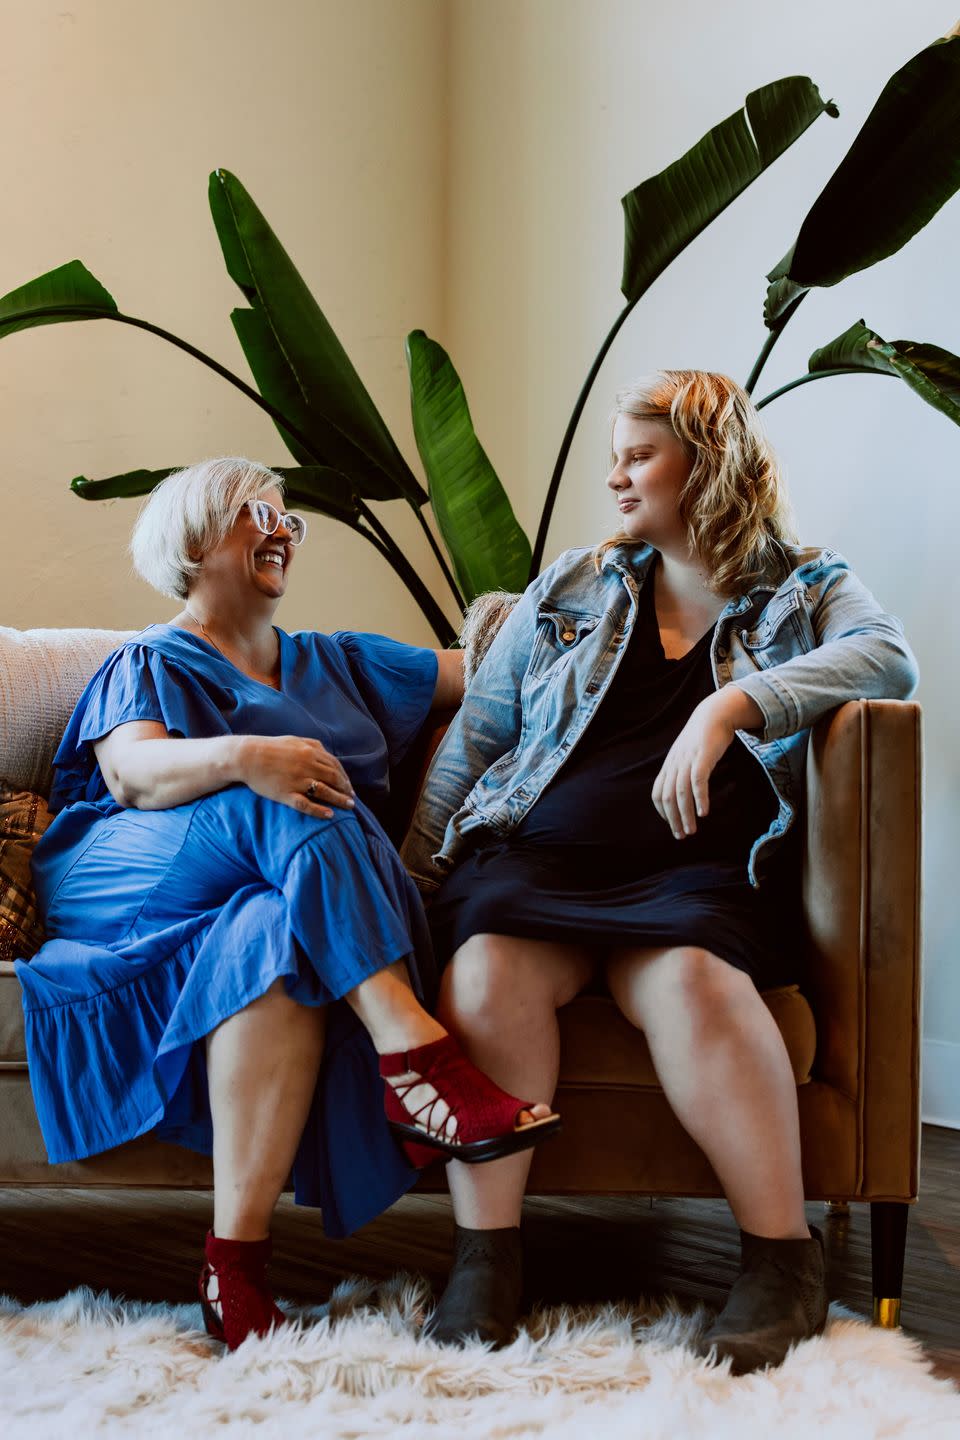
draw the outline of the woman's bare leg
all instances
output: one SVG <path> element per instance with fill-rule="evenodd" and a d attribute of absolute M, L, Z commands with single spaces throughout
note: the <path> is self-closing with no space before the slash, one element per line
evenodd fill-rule
<path fill-rule="evenodd" d="M 444 1037 L 450 1028 L 424 1010 L 414 994 L 405 962 L 400 961 L 370 977 L 345 997 L 369 1033 L 378 1053 L 404 1052 Z M 549 1117 L 551 1112 L 548 1104 L 541 1102 L 522 1112 L 519 1118 L 521 1124 Z M 465 1047 L 469 1056 L 498 1083 L 512 1093 L 544 1094 L 539 1090 L 517 1092 L 504 1083 Z M 433 1112 L 436 1124 L 442 1127 L 448 1112 L 442 1098 Z M 412 1097 L 419 1100 L 425 1098 L 425 1094 Z"/>
<path fill-rule="evenodd" d="M 266 1236 L 270 1217 L 290 1171 L 316 1085 L 322 1054 L 325 1010 L 300 1005 L 288 997 L 280 979 L 262 997 L 229 1018 L 207 1037 L 208 1082 L 214 1126 L 214 1233 L 220 1238 L 255 1240 Z M 423 1010 L 413 992 L 405 962 L 399 962 L 370 977 L 346 997 L 381 1051 L 411 1048 L 442 1036 L 444 1028 Z"/>
<path fill-rule="evenodd" d="M 576 946 L 489 934 L 474 936 L 458 950 L 444 973 L 437 1017 L 460 1042 L 467 1055 L 499 1085 L 516 1096 L 553 1098 L 559 1067 L 559 1033 L 556 1011 L 587 985 L 595 966 L 587 950 Z M 522 1201 L 532 1157 L 530 1150 L 483 1165 L 448 1164 L 447 1173 L 457 1224 L 472 1229 L 493 1229 L 519 1226 Z"/>
<path fill-rule="evenodd" d="M 378 1053 L 382 1054 L 412 1049 L 439 1039 L 446 1033 L 443 1026 L 422 1007 L 413 990 L 406 962 L 401 960 L 376 972 L 344 997 L 368 1032 Z"/>
<path fill-rule="evenodd" d="M 322 1054 L 325 1010 L 302 1006 L 288 997 L 280 979 L 264 995 L 222 1023 L 207 1038 L 208 1082 L 214 1129 L 214 1233 L 221 1239 L 257 1240 L 266 1237 L 275 1204 L 289 1175 L 316 1086 Z M 444 1026 L 424 1011 L 412 989 L 404 961 L 376 973 L 345 997 L 369 1032 L 380 1053 L 416 1048 L 446 1034 Z M 479 1167 L 455 1166 L 456 1170 L 496 1169 L 518 1158 L 524 1160 L 520 1185 L 521 1196 L 530 1159 L 528 1155 Z M 544 1089 L 521 1086 L 519 1094 L 552 1094 L 556 1081 L 555 1069 Z M 548 1104 L 537 1104 L 529 1114 L 533 1120 L 550 1114 Z M 494 1073 L 492 1077 L 509 1090 L 511 1086 Z M 482 1057 L 471 1056 L 486 1070 Z"/>
<path fill-rule="evenodd" d="M 606 963 L 610 992 L 624 1015 L 646 1035 L 656 1073 L 674 1113 L 711 1162 L 741 1228 L 755 1235 L 780 1239 L 810 1237 L 804 1214 L 797 1093 L 791 1065 L 780 1031 L 750 977 L 707 951 L 691 947 L 618 950 Z"/>
<path fill-rule="evenodd" d="M 251 1241 L 266 1238 L 275 1204 L 289 1175 L 316 1086 L 323 1046 L 325 1010 L 301 1005 L 287 997 L 281 978 L 261 997 L 226 1020 L 207 1036 L 206 1047 L 209 1092 L 214 1134 L 214 1233 L 218 1238 Z"/>

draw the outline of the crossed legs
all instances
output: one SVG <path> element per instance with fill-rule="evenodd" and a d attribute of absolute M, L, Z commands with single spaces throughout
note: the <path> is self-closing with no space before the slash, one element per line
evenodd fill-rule
<path fill-rule="evenodd" d="M 323 1050 L 325 1009 L 304 1006 L 289 998 L 280 978 L 259 998 L 224 1021 L 206 1039 L 209 1094 L 214 1134 L 214 1231 L 217 1237 L 257 1241 L 267 1236 L 271 1214 L 291 1170 L 317 1082 Z M 444 1029 L 420 1005 L 412 989 L 406 965 L 402 960 L 371 976 L 345 997 L 369 1032 L 378 1051 L 413 1048 L 441 1037 Z"/>
<path fill-rule="evenodd" d="M 206 1039 L 208 1084 L 214 1135 L 214 1233 L 219 1237 L 253 1242 L 266 1237 L 272 1212 L 289 1175 L 312 1100 L 321 1063 L 326 1010 L 303 1006 L 288 997 L 281 978 L 256 1000 L 221 1023 Z M 345 996 L 381 1053 L 426 1045 L 444 1035 L 444 1026 L 423 1009 L 413 991 L 406 965 L 402 960 L 374 974 Z M 555 1065 L 549 1084 L 519 1091 L 526 1095 L 551 1095 L 556 1083 Z M 549 1114 L 549 1106 L 537 1103 L 521 1120 L 539 1119 Z M 521 1197 L 530 1157 L 522 1160 Z"/>
<path fill-rule="evenodd" d="M 205 1262 L 199 1281 L 206 1329 L 234 1350 L 251 1333 L 264 1334 L 286 1318 L 273 1301 L 265 1275 L 270 1253 L 269 1227 L 272 1213 L 292 1166 L 317 1083 L 325 1034 L 325 1009 L 300 1005 L 287 996 L 283 979 L 276 980 L 262 996 L 228 1018 L 206 1037 L 208 1088 L 213 1125 L 214 1226 L 205 1243 Z M 446 1034 L 442 1026 L 422 1008 L 413 991 L 405 962 L 397 962 L 369 977 L 345 996 L 381 1054 L 396 1050 L 425 1052 Z M 447 1105 L 429 1083 L 429 1072 L 417 1088 L 433 1093 L 432 1109 Z M 525 1121 L 549 1115 L 549 1106 L 533 1106 Z"/>

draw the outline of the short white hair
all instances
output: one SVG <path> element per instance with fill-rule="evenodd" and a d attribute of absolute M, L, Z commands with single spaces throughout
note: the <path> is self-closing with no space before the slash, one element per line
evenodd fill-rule
<path fill-rule="evenodd" d="M 130 547 L 135 571 L 155 589 L 173 598 L 185 600 L 201 568 L 202 556 L 225 539 L 244 504 L 269 489 L 284 490 L 283 477 L 262 464 L 240 457 L 222 457 L 206 460 L 171 474 L 155 487 L 141 508 L 131 538 Z"/>

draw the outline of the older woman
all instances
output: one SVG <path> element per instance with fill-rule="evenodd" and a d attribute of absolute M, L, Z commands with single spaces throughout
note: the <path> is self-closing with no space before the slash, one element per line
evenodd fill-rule
<path fill-rule="evenodd" d="M 885 613 L 836 552 L 797 546 L 779 469 L 748 396 L 724 375 L 667 370 L 618 395 L 608 486 L 620 514 L 620 531 L 602 546 L 566 552 L 527 589 L 496 636 L 434 761 L 403 856 L 425 894 L 445 971 L 438 1014 L 477 1062 L 507 1087 L 550 1096 L 558 1078 L 557 1012 L 599 973 L 624 1016 L 645 1032 L 660 1083 L 680 1122 L 708 1156 L 741 1227 L 743 1271 L 704 1342 L 744 1371 L 782 1359 L 790 1344 L 822 1329 L 826 1314 L 822 1242 L 805 1222 L 796 1090 L 786 1047 L 759 991 L 800 978 L 798 812 L 809 728 L 824 712 L 853 697 L 907 697 L 917 681 L 915 663 L 898 621 Z M 520 1293 L 519 1221 L 529 1158 L 518 1155 L 474 1173 L 453 1162 L 448 1171 L 458 1225 L 454 1271 L 431 1325 L 434 1335 L 453 1342 L 475 1333 L 501 1344 L 514 1330 Z M 645 1138 L 625 1131 L 622 1146 L 643 1146 Z"/>
<path fill-rule="evenodd" d="M 419 897 L 374 814 L 388 791 L 388 768 L 399 760 L 432 707 L 456 704 L 463 690 L 460 657 L 365 634 L 284 633 L 271 623 L 307 525 L 299 515 L 284 514 L 281 477 L 249 460 L 222 458 L 169 476 L 149 497 L 135 528 L 131 550 L 140 575 L 183 605 L 172 622 L 150 626 L 111 655 L 83 693 L 56 756 L 51 808 L 59 814 L 35 853 L 35 880 L 49 941 L 29 964 L 20 962 L 31 1082 L 50 1161 L 79 1159 L 147 1133 L 213 1154 L 214 1228 L 207 1236 L 200 1288 L 207 1328 L 231 1347 L 283 1320 L 266 1285 L 270 1215 L 292 1168 L 297 1202 L 322 1206 L 327 1234 L 346 1234 L 387 1208 L 439 1154 L 482 1162 L 535 1143 L 557 1127 L 557 1116 L 503 1093 L 472 1065 L 423 1005 L 433 985 L 432 957 Z"/>

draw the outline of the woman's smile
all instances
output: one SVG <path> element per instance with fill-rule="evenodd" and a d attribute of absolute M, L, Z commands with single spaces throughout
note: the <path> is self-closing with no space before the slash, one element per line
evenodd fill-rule
<path fill-rule="evenodd" d="M 256 564 L 260 566 L 267 566 L 278 569 L 282 572 L 286 568 L 287 558 L 283 545 L 262 548 L 255 553 L 254 559 Z"/>

